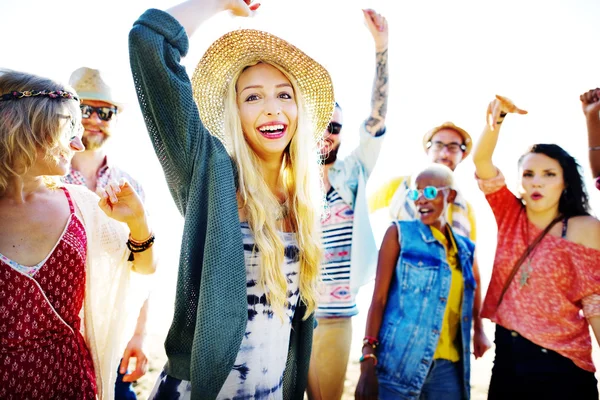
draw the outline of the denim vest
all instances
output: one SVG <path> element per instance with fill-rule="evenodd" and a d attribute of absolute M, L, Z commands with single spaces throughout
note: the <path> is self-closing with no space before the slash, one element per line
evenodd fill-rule
<path fill-rule="evenodd" d="M 395 223 L 399 229 L 401 250 L 389 289 L 388 298 L 379 335 L 380 345 L 378 353 L 377 375 L 380 383 L 387 383 L 404 392 L 406 398 L 417 399 L 430 368 L 438 343 L 451 282 L 451 271 L 448 265 L 444 246 L 433 236 L 430 227 L 417 220 L 411 221 L 399 221 Z M 462 346 L 461 356 L 463 379 L 463 398 L 470 399 L 470 347 L 473 303 L 476 284 L 472 272 L 474 245 L 469 239 L 453 233 L 458 251 L 458 258 L 464 282 L 461 312 L 460 339 Z"/>

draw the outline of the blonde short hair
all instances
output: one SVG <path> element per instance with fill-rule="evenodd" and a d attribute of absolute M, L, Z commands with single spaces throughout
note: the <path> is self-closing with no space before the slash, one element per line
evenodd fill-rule
<path fill-rule="evenodd" d="M 62 123 L 61 115 L 75 116 L 79 111 L 79 103 L 73 99 L 38 96 L 0 101 L 0 196 L 5 190 L 10 180 L 27 172 L 35 162 L 38 149 L 51 149 L 59 143 Z M 60 90 L 74 92 L 70 87 L 49 79 L 27 73 L 3 69 L 0 72 L 0 95 L 16 91 L 46 90 L 51 91 L 56 91 Z"/>

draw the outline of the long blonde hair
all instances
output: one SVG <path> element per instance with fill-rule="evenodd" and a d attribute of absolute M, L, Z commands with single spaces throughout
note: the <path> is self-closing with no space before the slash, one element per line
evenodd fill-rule
<path fill-rule="evenodd" d="M 38 156 L 38 150 L 43 149 L 50 158 L 54 152 L 60 152 L 61 138 L 61 129 L 66 120 L 60 116 L 73 116 L 80 112 L 77 101 L 60 98 L 52 98 L 40 96 L 13 100 L 0 101 L 0 197 L 4 194 L 10 180 L 17 176 L 25 174 L 34 164 Z M 37 90 L 47 90 L 51 91 L 62 90 L 74 92 L 71 88 L 46 78 L 26 73 L 2 69 L 0 73 L 0 95 L 14 91 Z M 46 179 L 48 185 L 55 182 L 50 179 Z"/>
<path fill-rule="evenodd" d="M 322 255 L 320 233 L 321 192 L 318 163 L 318 154 L 315 137 L 302 97 L 295 79 L 278 65 L 270 64 L 281 71 L 292 84 L 298 109 L 298 121 L 296 131 L 284 153 L 281 168 L 283 188 L 289 203 L 289 220 L 296 235 L 299 248 L 300 273 L 299 278 L 300 297 L 307 308 L 305 319 L 315 310 L 317 294 L 317 277 Z M 229 85 L 225 98 L 225 130 L 230 133 L 229 149 L 238 169 L 238 193 L 241 199 L 256 246 L 261 258 L 260 283 L 267 293 L 267 299 L 276 314 L 282 317 L 287 302 L 287 280 L 281 268 L 284 261 L 284 244 L 279 234 L 280 226 L 278 214 L 269 211 L 281 209 L 277 198 L 271 191 L 262 177 L 261 160 L 247 143 L 243 132 L 237 104 L 236 82 L 243 70 L 242 68 Z"/>

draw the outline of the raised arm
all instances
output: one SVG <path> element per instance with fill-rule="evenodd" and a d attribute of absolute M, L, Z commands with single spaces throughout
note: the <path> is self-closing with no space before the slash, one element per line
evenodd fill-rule
<path fill-rule="evenodd" d="M 588 134 L 589 158 L 592 173 L 594 177 L 600 177 L 600 89 L 598 88 L 588 91 L 580 96 L 583 111 L 586 118 L 586 122 Z"/>
<path fill-rule="evenodd" d="M 371 100 L 371 113 L 365 122 L 367 131 L 373 136 L 384 131 L 385 125 L 385 120 L 387 112 L 387 108 L 389 88 L 388 79 L 388 27 L 387 20 L 381 15 L 370 9 L 365 9 L 363 12 L 365 18 L 365 22 L 375 42 L 376 58 L 376 71 Z"/>
<path fill-rule="evenodd" d="M 502 122 L 508 113 L 526 114 L 528 112 L 520 109 L 514 105 L 510 99 L 496 95 L 496 97 L 488 106 L 486 117 L 486 123 L 483 131 L 473 151 L 473 159 L 475 166 L 477 176 L 481 179 L 489 179 L 497 176 L 497 170 L 492 161 L 492 157 L 496 146 Z"/>
<path fill-rule="evenodd" d="M 387 112 L 388 90 L 388 58 L 387 54 L 388 33 L 387 22 L 385 18 L 372 10 L 363 10 L 366 24 L 374 39 L 376 48 L 376 72 L 371 101 L 372 106 L 371 113 L 364 123 L 364 130 L 361 126 L 359 144 L 351 153 L 347 159 L 352 159 L 361 164 L 367 179 L 374 168 L 380 152 L 382 144 L 382 136 L 385 131 L 385 116 Z"/>
<path fill-rule="evenodd" d="M 187 194 L 195 161 L 198 157 L 208 158 L 210 152 L 215 150 L 212 138 L 201 122 L 193 97 L 192 88 L 188 74 L 179 61 L 187 54 L 189 44 L 187 33 L 193 33 L 201 23 L 220 11 L 228 9 L 237 15 L 249 14 L 253 10 L 242 0 L 190 0 L 173 7 L 167 12 L 154 9 L 147 10 L 135 23 L 129 35 L 130 64 L 140 105 L 149 134 L 158 157 L 161 163 L 171 192 L 181 212 L 185 213 Z"/>
<path fill-rule="evenodd" d="M 120 182 L 111 181 L 99 193 L 100 197 L 99 206 L 106 215 L 116 220 L 127 224 L 130 232 L 129 240 L 138 243 L 144 243 L 143 247 L 147 247 L 146 243 L 153 235 L 148 216 L 145 210 L 143 202 L 135 190 L 124 177 Z M 147 249 L 134 253 L 132 269 L 141 274 L 154 274 L 157 261 L 152 242 Z"/>

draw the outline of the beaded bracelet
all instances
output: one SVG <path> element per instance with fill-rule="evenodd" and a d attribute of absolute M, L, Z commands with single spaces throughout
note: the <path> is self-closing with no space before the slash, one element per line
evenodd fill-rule
<path fill-rule="evenodd" d="M 139 253 L 151 248 L 155 240 L 154 234 L 151 234 L 149 238 L 142 242 L 137 241 L 131 238 L 131 234 L 126 244 L 131 253 L 128 259 L 130 261 L 134 261 L 134 253 Z"/>
<path fill-rule="evenodd" d="M 374 349 L 379 346 L 379 342 L 377 338 L 370 336 L 365 336 L 363 339 L 363 347 L 367 345 Z"/>
<path fill-rule="evenodd" d="M 370 358 L 374 360 L 374 366 L 376 366 L 378 362 L 378 360 L 375 354 L 367 353 L 369 354 L 364 354 L 360 357 L 359 362 L 361 363 Z"/>

